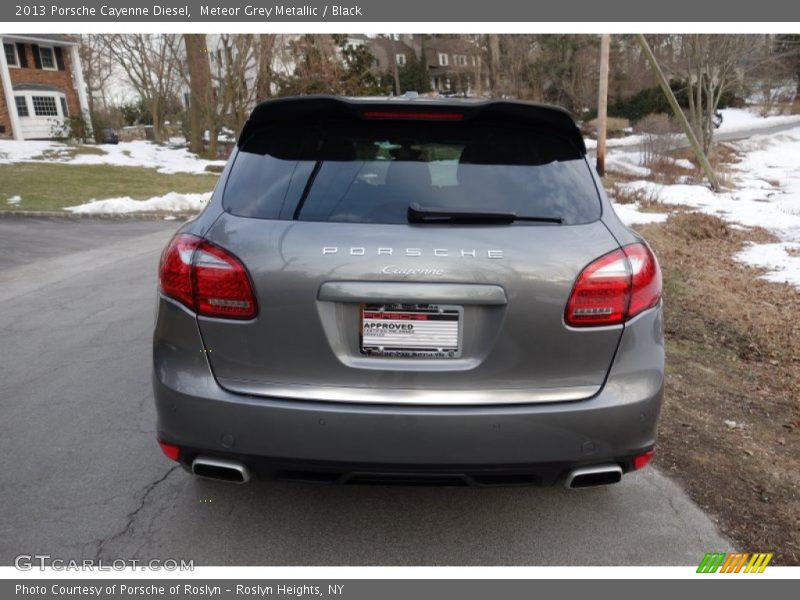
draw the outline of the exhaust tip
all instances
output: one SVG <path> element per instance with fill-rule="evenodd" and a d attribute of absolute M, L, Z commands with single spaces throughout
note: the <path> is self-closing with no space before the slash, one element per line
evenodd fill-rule
<path fill-rule="evenodd" d="M 569 489 L 574 489 L 614 484 L 620 482 L 622 477 L 622 468 L 618 465 L 601 465 L 597 466 L 575 469 L 568 474 L 565 480 L 565 486 Z"/>
<path fill-rule="evenodd" d="M 199 456 L 192 463 L 192 473 L 199 477 L 215 480 L 241 484 L 248 482 L 250 478 L 249 470 L 244 464 L 231 460 Z"/>

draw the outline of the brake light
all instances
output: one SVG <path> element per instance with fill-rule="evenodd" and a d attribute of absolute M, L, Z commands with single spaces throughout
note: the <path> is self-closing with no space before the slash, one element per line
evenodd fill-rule
<path fill-rule="evenodd" d="M 660 301 L 662 290 L 662 281 L 660 269 L 656 258 L 645 244 L 636 243 L 614 251 L 601 257 L 586 267 L 577 278 L 565 310 L 565 322 L 572 327 L 585 327 L 614 325 L 623 323 L 643 311 L 656 305 Z"/>
<path fill-rule="evenodd" d="M 642 454 L 638 455 L 634 457 L 633 462 L 634 470 L 638 470 L 644 468 L 650 462 L 654 455 L 654 448 Z"/>
<path fill-rule="evenodd" d="M 162 255 L 160 267 L 160 289 L 163 294 L 185 305 L 199 315 L 233 319 L 253 319 L 257 313 L 257 306 L 247 270 L 238 258 L 221 248 L 190 234 L 179 234 L 172 239 Z"/>
<path fill-rule="evenodd" d="M 177 461 L 179 460 L 180 453 L 180 449 L 178 446 L 159 440 L 158 439 L 158 443 L 162 451 L 170 460 Z"/>
<path fill-rule="evenodd" d="M 414 111 L 366 111 L 362 113 L 362 117 L 366 119 L 379 120 L 417 120 L 440 121 L 458 121 L 463 120 L 464 116 L 462 113 L 431 111 L 426 112 Z"/>

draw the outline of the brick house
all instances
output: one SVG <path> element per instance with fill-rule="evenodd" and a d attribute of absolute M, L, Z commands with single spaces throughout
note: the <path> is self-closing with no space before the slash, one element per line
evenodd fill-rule
<path fill-rule="evenodd" d="M 44 139 L 56 137 L 59 131 L 64 129 L 70 117 L 84 115 L 85 121 L 89 123 L 89 112 L 85 86 L 78 51 L 78 42 L 74 37 L 65 35 L 15 34 L 11 35 L 1 34 L 3 52 L 0 56 L 0 77 L 2 84 L 0 91 L 0 138 L 13 139 Z"/>

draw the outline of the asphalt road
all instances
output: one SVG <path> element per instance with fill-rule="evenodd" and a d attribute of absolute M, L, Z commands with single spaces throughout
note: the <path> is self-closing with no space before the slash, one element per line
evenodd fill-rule
<path fill-rule="evenodd" d="M 576 564 L 696 565 L 706 551 L 732 549 L 708 518 L 673 481 L 651 468 L 626 477 L 621 485 L 573 492 L 559 487 L 494 489 L 358 486 L 332 487 L 260 481 L 241 486 L 193 479 L 162 456 L 155 442 L 155 413 L 150 393 L 150 347 L 158 254 L 176 226 L 176 222 L 0 218 L 0 424 L 0 564 L 11 564 L 17 554 L 45 554 L 64 559 L 193 559 L 196 565 L 564 565 Z"/>

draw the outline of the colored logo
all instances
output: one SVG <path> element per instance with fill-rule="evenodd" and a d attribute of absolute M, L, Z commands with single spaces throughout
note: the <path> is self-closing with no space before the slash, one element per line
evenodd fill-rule
<path fill-rule="evenodd" d="M 741 572 L 746 573 L 763 573 L 766 568 L 773 558 L 773 553 L 706 553 L 703 559 L 697 569 L 696 573 L 737 573 Z"/>

